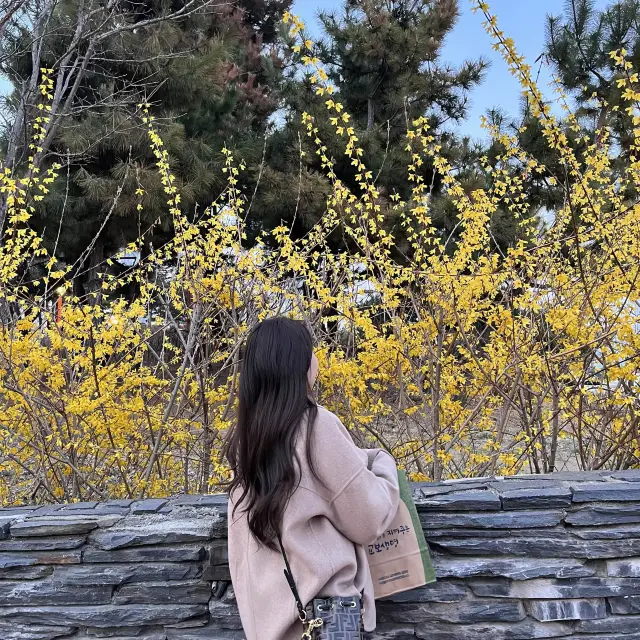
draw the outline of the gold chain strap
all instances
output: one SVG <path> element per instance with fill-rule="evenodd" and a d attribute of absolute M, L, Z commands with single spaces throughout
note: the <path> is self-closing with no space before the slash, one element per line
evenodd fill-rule
<path fill-rule="evenodd" d="M 306 630 L 303 634 L 300 640 L 312 640 L 312 633 L 314 629 L 319 628 L 323 626 L 323 620 L 319 618 L 315 618 L 317 619 L 306 620 L 302 623 L 308 625 Z"/>

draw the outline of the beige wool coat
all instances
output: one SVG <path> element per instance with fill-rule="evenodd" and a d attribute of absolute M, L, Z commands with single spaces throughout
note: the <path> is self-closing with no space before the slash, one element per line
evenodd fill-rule
<path fill-rule="evenodd" d="M 311 446 L 317 479 L 313 476 L 307 462 L 306 449 L 306 424 L 302 425 L 298 442 L 298 453 L 301 465 L 301 481 L 291 498 L 284 514 L 282 538 L 301 599 L 306 604 L 316 597 L 355 596 L 364 592 L 364 621 L 366 631 L 375 629 L 376 616 L 372 585 L 367 559 L 366 547 L 385 531 L 398 510 L 399 494 L 396 465 L 392 457 L 382 450 L 362 450 L 356 447 L 348 432 L 337 417 L 320 406 L 318 416 L 312 431 Z M 303 625 L 298 621 L 295 601 L 284 575 L 284 564 L 281 554 L 258 544 L 249 531 L 246 515 L 239 509 L 234 513 L 234 495 L 230 497 L 228 533 L 230 570 L 241 618 L 247 640 L 300 640 Z"/>

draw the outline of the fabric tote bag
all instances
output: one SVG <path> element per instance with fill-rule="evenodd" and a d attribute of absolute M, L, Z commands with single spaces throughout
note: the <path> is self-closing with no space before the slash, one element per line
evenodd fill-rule
<path fill-rule="evenodd" d="M 374 543 L 368 546 L 368 558 L 376 599 L 386 597 L 435 582 L 436 578 L 429 552 L 405 472 L 399 469 L 398 474 L 400 493 L 400 502 L 397 514 L 388 528 Z"/>

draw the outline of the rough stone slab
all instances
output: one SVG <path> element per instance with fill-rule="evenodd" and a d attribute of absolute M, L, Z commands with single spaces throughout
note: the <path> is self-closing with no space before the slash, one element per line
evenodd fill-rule
<path fill-rule="evenodd" d="M 16 553 L 6 552 L 0 553 L 0 570 L 18 567 L 24 567 L 40 565 L 77 564 L 81 562 L 81 552 L 78 548 L 73 550 L 48 551 L 38 552 L 23 552 Z"/>
<path fill-rule="evenodd" d="M 99 503 L 95 501 L 90 502 L 82 502 L 72 503 L 66 504 L 61 507 L 59 511 L 61 513 L 68 511 L 87 510 L 93 510 Z"/>
<path fill-rule="evenodd" d="M 129 514 L 129 509 L 121 507 L 112 507 L 105 506 L 86 509 L 78 509 L 73 511 L 59 510 L 52 515 L 52 517 L 62 517 L 69 518 L 81 516 L 88 516 L 95 520 L 99 524 L 100 522 L 99 517 L 106 516 L 118 516 L 122 517 Z M 112 523 L 116 521 L 117 520 L 113 520 Z"/>
<path fill-rule="evenodd" d="M 186 495 L 182 495 L 171 499 L 168 503 L 171 506 L 198 506 L 203 495 L 197 494 L 188 494 Z"/>
<path fill-rule="evenodd" d="M 165 629 L 171 628 L 176 629 L 192 629 L 196 628 L 203 627 L 209 623 L 210 619 L 209 614 L 205 614 L 200 616 L 184 621 L 177 622 L 165 625 Z"/>
<path fill-rule="evenodd" d="M 617 597 L 609 598 L 608 600 L 613 614 L 628 615 L 640 615 L 640 596 L 628 596 L 624 597 Z"/>
<path fill-rule="evenodd" d="M 166 636 L 167 640 L 245 640 L 244 632 L 237 630 L 222 629 L 219 625 L 213 624 L 205 627 L 191 629 L 187 628 L 179 629 L 166 629 Z M 393 637 L 399 639 L 398 635 Z"/>
<path fill-rule="evenodd" d="M 160 509 L 167 504 L 167 500 L 163 499 L 147 499 L 142 501 L 134 502 L 130 507 L 130 512 L 135 515 L 140 514 L 152 513 L 156 513 Z"/>
<path fill-rule="evenodd" d="M 465 598 L 468 592 L 463 584 L 446 581 L 438 581 L 438 582 L 405 592 L 399 593 L 384 599 L 380 600 L 380 602 L 408 603 L 415 604 L 431 602 L 446 603 L 455 603 L 459 602 Z"/>
<path fill-rule="evenodd" d="M 548 599 L 583 599 L 633 595 L 640 595 L 640 579 L 614 579 L 593 577 L 589 578 L 560 580 L 544 579 L 536 579 L 527 581 L 493 580 L 479 580 L 470 582 L 469 585 L 474 594 L 479 597 L 513 598 L 537 600 Z"/>
<path fill-rule="evenodd" d="M 84 605 L 109 604 L 112 596 L 112 586 L 105 586 L 81 587 L 62 584 L 56 581 L 48 579 L 43 581 L 17 582 L 0 582 L 0 602 L 4 606 L 64 605 L 73 605 L 80 604 Z"/>
<path fill-rule="evenodd" d="M 216 600 L 211 600 L 209 603 L 209 611 L 212 619 L 220 628 L 235 630 L 242 630 L 242 623 L 236 606 Z"/>
<path fill-rule="evenodd" d="M 610 472 L 611 473 L 606 474 L 613 479 L 631 482 L 640 482 L 640 469 L 631 470 Z"/>
<path fill-rule="evenodd" d="M 415 640 L 416 636 L 414 627 L 408 625 L 386 624 L 378 624 L 376 630 L 376 631 L 368 636 L 366 636 L 367 640 Z"/>
<path fill-rule="evenodd" d="M 79 510 L 71 512 L 63 512 L 57 511 L 47 516 L 27 515 L 19 518 L 19 521 L 29 522 L 47 520 L 54 520 L 55 522 L 68 523 L 75 522 L 81 519 L 87 522 L 92 522 L 96 524 L 97 528 L 107 528 L 112 526 L 122 519 L 123 515 L 119 513 L 112 514 L 104 512 L 97 508 L 89 510 Z"/>
<path fill-rule="evenodd" d="M 612 634 L 584 635 L 583 634 L 573 635 L 567 640 L 640 640 L 640 631 L 636 633 L 625 634 L 621 636 L 617 634 L 613 635 Z"/>
<path fill-rule="evenodd" d="M 202 569 L 199 565 L 188 563 L 136 563 L 130 564 L 97 564 L 55 569 L 54 578 L 64 584 L 89 586 L 94 585 L 119 585 L 136 582 L 182 581 L 200 578 L 202 574 Z"/>
<path fill-rule="evenodd" d="M 236 604 L 236 600 L 235 593 L 233 586 L 230 585 L 224 594 L 220 599 L 223 602 L 230 604 Z"/>
<path fill-rule="evenodd" d="M 606 618 L 597 620 L 584 620 L 577 623 L 575 628 L 576 632 L 591 634 L 601 633 L 624 634 L 628 634 L 640 631 L 640 616 L 610 616 Z"/>
<path fill-rule="evenodd" d="M 431 481 L 410 483 L 414 489 L 446 487 L 454 487 L 454 490 L 458 490 L 477 485 L 486 487 L 488 482 L 499 479 L 499 477 L 494 476 L 490 477 L 465 478 L 451 479 L 446 479 L 442 481 Z"/>
<path fill-rule="evenodd" d="M 484 538 L 507 539 L 513 536 L 514 532 L 508 529 L 478 529 L 472 528 L 466 529 L 462 528 L 454 529 L 449 528 L 445 529 L 432 529 L 425 526 L 423 530 L 427 538 L 432 538 L 436 543 L 438 538 Z M 547 528 L 542 531 L 537 529 L 521 529 L 517 530 L 517 538 L 540 538 L 569 541 L 574 539 L 572 533 L 563 528 L 556 527 L 554 528 Z"/>
<path fill-rule="evenodd" d="M 569 489 L 564 483 L 549 479 L 547 476 L 537 480 L 519 480 L 517 476 L 515 479 L 506 479 L 489 482 L 487 486 L 501 495 L 506 492 L 524 489 L 540 490 L 541 489 L 557 488 L 559 487 Z"/>
<path fill-rule="evenodd" d="M 66 637 L 74 631 L 74 627 L 35 625 L 17 625 L 12 623 L 0 622 L 0 637 L 3 640 L 54 640 L 58 638 Z"/>
<path fill-rule="evenodd" d="M 560 524 L 564 517 L 564 512 L 557 510 L 550 511 L 529 511 L 485 513 L 461 513 L 457 514 L 439 513 L 420 513 L 420 521 L 426 529 L 443 528 L 482 528 L 521 529 L 526 528 L 533 529 L 554 527 Z"/>
<path fill-rule="evenodd" d="M 124 515 L 114 514 L 100 514 L 97 509 L 94 515 L 88 516 L 88 518 L 95 519 L 99 529 L 107 529 L 112 527 L 124 519 Z"/>
<path fill-rule="evenodd" d="M 563 560 L 557 559 L 495 559 L 472 558 L 456 559 L 434 559 L 434 564 L 438 578 L 501 577 L 517 580 L 527 580 L 544 577 L 569 578 L 590 577 L 595 575 L 595 570 L 586 566 L 583 562 L 572 559 Z"/>
<path fill-rule="evenodd" d="M 211 590 L 209 584 L 203 581 L 165 581 L 163 582 L 156 582 L 129 584 L 123 585 L 113 597 L 113 604 L 163 604 L 167 603 L 176 604 L 207 604 L 211 596 Z"/>
<path fill-rule="evenodd" d="M 0 540 L 5 539 L 9 534 L 11 524 L 17 520 L 13 517 L 0 517 Z"/>
<path fill-rule="evenodd" d="M 99 505 L 95 510 L 95 514 L 106 515 L 118 515 L 125 516 L 129 514 L 131 510 L 127 507 L 103 505 Z"/>
<path fill-rule="evenodd" d="M 554 638 L 560 638 L 571 635 L 572 629 L 569 623 L 540 623 L 526 620 L 515 624 L 507 624 L 501 623 L 474 625 L 458 625 L 438 623 L 430 623 L 419 625 L 416 631 L 416 637 L 420 640 L 536 640 Z"/>
<path fill-rule="evenodd" d="M 588 540 L 617 540 L 633 538 L 640 538 L 640 525 L 622 525 L 615 527 L 579 527 L 571 530 L 571 534 L 578 538 Z"/>
<path fill-rule="evenodd" d="M 64 606 L 56 607 L 8 607 L 0 606 L 0 619 L 11 620 L 19 624 L 43 624 L 103 627 L 149 625 L 164 625 L 186 620 L 205 614 L 207 610 L 206 605 L 122 605 L 86 606 L 68 607 Z"/>
<path fill-rule="evenodd" d="M 53 566 L 34 566 L 30 567 L 20 567 L 8 569 L 0 569 L 0 580 L 11 580 L 15 581 L 26 580 L 37 580 L 52 575 L 54 570 Z"/>
<path fill-rule="evenodd" d="M 228 564 L 228 545 L 226 540 L 217 540 L 206 547 L 209 559 L 209 563 L 212 565 L 217 565 Z"/>
<path fill-rule="evenodd" d="M 72 518 L 55 518 L 31 519 L 21 522 L 17 522 L 11 525 L 10 530 L 11 535 L 15 537 L 34 537 L 57 536 L 66 536 L 82 534 L 86 534 L 96 529 L 98 525 L 95 520 L 74 517 Z"/>
<path fill-rule="evenodd" d="M 204 580 L 211 581 L 231 581 L 230 571 L 228 565 L 209 565 L 205 567 L 205 568 L 202 576 Z"/>
<path fill-rule="evenodd" d="M 206 555 L 206 548 L 200 544 L 192 546 L 156 546 L 127 548 L 108 551 L 89 547 L 83 551 L 83 563 L 136 563 L 159 562 L 198 562 L 203 561 Z"/>
<path fill-rule="evenodd" d="M 158 633 L 164 633 L 164 631 L 146 632 L 145 634 L 145 627 L 141 626 L 128 626 L 124 627 L 102 627 L 104 628 L 87 627 L 85 630 L 86 635 L 93 640 L 96 638 L 107 638 L 111 639 L 115 637 L 119 637 L 123 636 L 127 638 L 133 637 L 138 638 L 142 637 L 144 640 L 146 636 Z"/>
<path fill-rule="evenodd" d="M 73 636 L 73 640 L 95 640 L 98 638 L 107 638 L 110 640 L 166 640 L 166 633 L 163 631 L 154 631 L 156 632 L 138 633 L 135 635 L 120 635 L 122 634 L 114 635 L 113 634 L 107 635 L 94 634 L 88 635 L 82 634 Z"/>
<path fill-rule="evenodd" d="M 525 488 L 505 491 L 501 493 L 503 509 L 507 510 L 550 509 L 572 505 L 572 496 L 571 492 L 568 488 L 560 487 L 542 487 L 540 488 Z"/>
<path fill-rule="evenodd" d="M 463 529 L 465 528 L 455 529 L 448 528 L 440 529 L 434 529 L 430 528 L 423 521 L 423 531 L 427 540 L 432 540 L 437 544 L 439 538 L 504 538 L 509 536 L 507 530 L 497 529 Z"/>
<path fill-rule="evenodd" d="M 45 551 L 71 549 L 75 549 L 83 545 L 86 540 L 86 536 L 58 536 L 47 538 L 24 538 L 18 539 L 0 540 L 0 552 L 7 551 Z"/>
<path fill-rule="evenodd" d="M 164 516 L 149 516 L 147 517 L 129 517 L 111 529 L 93 532 L 90 537 L 90 542 L 95 546 L 104 550 L 120 549 L 130 547 L 152 545 L 166 545 L 195 542 L 210 541 L 214 536 L 214 530 L 216 523 L 212 518 L 194 519 L 176 519 Z"/>
<path fill-rule="evenodd" d="M 424 499 L 430 499 L 434 497 L 456 492 L 475 491 L 488 491 L 488 486 L 482 483 L 477 483 L 460 486 L 461 485 L 447 485 L 443 484 L 427 485 L 420 484 L 412 485 L 412 495 L 417 505 Z"/>
<path fill-rule="evenodd" d="M 53 505 L 45 505 L 37 508 L 29 514 L 29 517 L 41 517 L 46 516 L 55 515 L 58 510 L 65 505 L 58 504 Z"/>
<path fill-rule="evenodd" d="M 606 567 L 607 575 L 611 577 L 628 578 L 640 578 L 640 557 L 636 558 L 630 558 L 623 560 L 608 560 L 606 563 Z"/>
<path fill-rule="evenodd" d="M 568 514 L 565 520 L 568 524 L 580 526 L 620 525 L 625 524 L 640 523 L 640 505 L 626 505 L 622 506 L 608 505 L 592 505 Z"/>
<path fill-rule="evenodd" d="M 0 540 L 3 535 L 8 535 L 9 529 L 8 524 L 12 521 L 20 520 L 24 519 L 29 516 L 29 511 L 15 511 L 10 509 L 6 509 L 0 513 Z"/>
<path fill-rule="evenodd" d="M 128 508 L 136 501 L 132 499 L 114 499 L 116 500 L 111 500 L 98 504 L 98 508 L 105 506 L 109 507 L 111 506 Z"/>
<path fill-rule="evenodd" d="M 486 538 L 433 538 L 433 543 L 455 555 L 498 556 L 514 556 L 536 558 L 570 558 L 593 559 L 623 558 L 640 555 L 640 539 L 614 540 L 557 540 L 552 538 L 546 539 L 541 531 L 540 537 L 528 538 L 513 537 L 504 539 Z"/>
<path fill-rule="evenodd" d="M 607 482 L 606 472 L 586 471 L 579 471 L 577 472 L 556 472 L 549 474 L 522 474 L 515 476 L 504 477 L 504 482 L 516 482 L 531 481 L 548 480 L 556 483 L 561 482 L 572 482 L 570 483 L 586 482 L 590 483 L 597 482 Z"/>
<path fill-rule="evenodd" d="M 378 619 L 382 622 L 393 622 L 403 624 L 420 624 L 428 622 L 449 622 L 463 625 L 487 622 L 519 622 L 525 618 L 525 613 L 522 603 L 515 601 L 506 601 L 474 599 L 460 602 L 453 607 L 448 604 L 431 603 L 418 605 L 404 605 L 393 603 L 380 603 L 377 607 Z"/>
<path fill-rule="evenodd" d="M 526 610 L 529 615 L 536 620 L 543 622 L 550 622 L 572 620 L 581 620 L 600 619 L 605 618 L 607 614 L 606 601 L 602 599 L 582 599 L 560 600 L 535 600 L 526 602 Z"/>
<path fill-rule="evenodd" d="M 634 483 L 621 482 L 572 484 L 571 489 L 573 493 L 573 502 L 577 503 L 610 501 L 621 502 L 627 502 L 640 501 L 640 484 Z"/>
<path fill-rule="evenodd" d="M 224 516 L 225 522 L 228 511 L 228 505 L 219 505 L 217 504 L 213 506 L 202 503 L 197 506 L 189 505 L 180 505 L 182 506 L 168 504 L 173 510 L 174 517 L 182 517 L 186 519 L 191 518 L 198 518 L 207 517 L 207 515 L 216 516 Z M 225 530 L 225 537 L 227 533 Z"/>
<path fill-rule="evenodd" d="M 201 496 L 200 504 L 201 506 L 218 507 L 222 507 L 226 508 L 228 504 L 228 496 L 225 494 L 207 494 Z"/>
<path fill-rule="evenodd" d="M 416 507 L 422 512 L 437 511 L 499 511 L 501 508 L 501 502 L 499 496 L 492 492 L 486 490 L 482 491 L 471 491 L 453 492 L 426 497 L 416 503 Z"/>

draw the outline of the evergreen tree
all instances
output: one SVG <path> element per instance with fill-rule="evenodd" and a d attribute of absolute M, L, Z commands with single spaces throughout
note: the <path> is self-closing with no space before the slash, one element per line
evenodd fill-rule
<path fill-rule="evenodd" d="M 322 61 L 336 90 L 337 99 L 353 117 L 351 123 L 362 143 L 368 167 L 376 178 L 376 183 L 384 198 L 398 192 L 403 199 L 410 195 L 411 185 L 407 179 L 407 167 L 410 159 L 404 139 L 408 123 L 419 116 L 428 115 L 433 132 L 439 135 L 444 148 L 456 157 L 458 140 L 443 128 L 445 124 L 458 122 L 466 116 L 469 93 L 482 79 L 487 63 L 480 59 L 466 62 L 458 70 L 440 60 L 444 39 L 454 26 L 458 15 L 457 0 L 345 0 L 342 11 L 320 13 L 320 19 L 326 36 L 316 45 L 316 55 Z M 357 193 L 353 167 L 344 154 L 344 139 L 336 136 L 328 122 L 323 98 L 317 97 L 308 77 L 301 80 L 297 77 L 290 78 L 286 93 L 285 124 L 274 133 L 268 149 L 268 169 L 265 173 L 263 193 L 268 193 L 252 211 L 256 230 L 277 225 L 283 219 L 290 223 L 295 220 L 296 232 L 303 233 L 323 213 L 327 188 L 315 151 L 304 136 L 300 140 L 300 114 L 305 111 L 315 116 L 321 138 L 336 162 L 336 175 Z M 386 226 L 402 238 L 402 231 L 390 208 L 386 207 Z M 428 163 L 424 166 L 425 179 L 438 191 L 439 180 Z M 300 147 L 306 152 L 300 167 Z M 404 252 L 408 247 L 401 242 L 398 248 Z"/>
<path fill-rule="evenodd" d="M 519 147 L 545 167 L 543 171 L 527 172 L 527 175 L 519 174 L 523 182 L 523 191 L 527 196 L 530 217 L 539 218 L 562 204 L 565 172 L 562 160 L 556 149 L 551 148 L 544 134 L 540 120 L 531 113 L 531 105 L 524 101 L 520 106 L 519 114 L 514 118 L 505 114 L 498 108 L 490 109 L 487 115 L 488 122 L 500 132 L 516 139 Z M 507 212 L 499 210 L 496 215 L 496 238 L 500 238 L 498 243 L 501 247 L 508 244 L 517 235 L 516 222 Z M 490 166 L 496 166 L 506 151 L 500 140 L 492 140 L 485 150 L 484 154 Z M 577 141 L 578 136 L 566 123 L 560 120 L 559 124 L 570 144 L 579 155 L 581 146 Z M 488 181 L 493 178 L 489 174 Z"/>
<path fill-rule="evenodd" d="M 626 49 L 635 69 L 640 63 L 640 2 L 636 0 L 617 0 L 602 10 L 598 10 L 595 0 L 566 0 L 564 16 L 548 16 L 546 53 L 558 74 L 562 85 L 576 102 L 578 107 L 577 114 L 585 125 L 593 131 L 600 130 L 606 125 L 611 126 L 613 134 L 623 153 L 628 152 L 633 140 L 632 118 L 623 107 L 622 94 L 624 90 L 616 85 L 621 74 L 610 54 L 613 50 Z M 596 105 L 592 99 L 595 94 L 601 105 Z"/>
<path fill-rule="evenodd" d="M 86 291 L 96 288 L 98 266 L 125 244 L 151 228 L 146 240 L 158 244 L 172 233 L 164 189 L 160 181 L 138 105 L 148 101 L 177 176 L 184 211 L 192 215 L 207 206 L 224 185 L 222 148 L 225 144 L 250 161 L 260 161 L 268 119 L 277 105 L 281 62 L 271 46 L 278 35 L 275 25 L 291 0 L 250 0 L 234 4 L 215 3 L 175 20 L 154 22 L 166 9 L 163 0 L 147 0 L 143 3 L 122 2 L 118 18 L 126 23 L 152 22 L 147 26 L 127 30 L 101 40 L 91 55 L 67 117 L 61 122 L 48 148 L 49 160 L 63 161 L 64 169 L 34 223 L 43 231 L 48 245 L 57 244 L 57 254 L 75 266 Z M 56 8 L 43 39 L 41 65 L 54 67 L 74 35 L 80 16 L 77 0 L 63 0 Z M 19 30 L 13 44 L 16 54 L 7 58 L 4 69 L 19 90 L 33 70 L 28 47 L 19 45 L 30 38 L 29 32 Z"/>
<path fill-rule="evenodd" d="M 551 65 L 558 78 L 579 121 L 582 131 L 575 131 L 567 121 L 560 121 L 559 125 L 577 157 L 582 159 L 585 146 L 584 133 L 589 134 L 589 140 L 601 140 L 604 129 L 608 128 L 614 145 L 620 150 L 619 165 L 623 166 L 633 140 L 632 116 L 622 106 L 622 89 L 616 84 L 621 74 L 610 55 L 611 51 L 626 48 L 635 66 L 640 62 L 640 2 L 636 0 L 617 0 L 599 11 L 594 0 L 566 0 L 564 13 L 559 16 L 548 16 L 545 51 L 543 60 Z M 528 199 L 533 209 L 551 211 L 563 205 L 568 181 L 571 177 L 557 151 L 549 145 L 543 134 L 541 123 L 531 112 L 531 105 L 524 102 L 517 120 L 507 118 L 495 109 L 489 119 L 501 129 L 517 137 L 521 147 L 545 166 L 545 172 L 532 174 L 525 185 Z M 504 150 L 499 143 L 493 143 L 486 152 L 492 165 Z M 548 180 L 553 176 L 557 181 L 554 185 Z"/>

